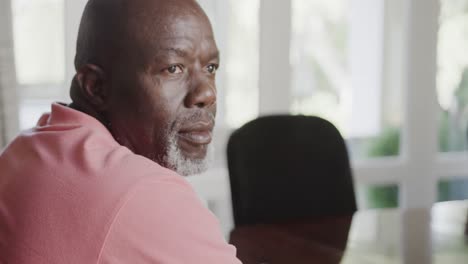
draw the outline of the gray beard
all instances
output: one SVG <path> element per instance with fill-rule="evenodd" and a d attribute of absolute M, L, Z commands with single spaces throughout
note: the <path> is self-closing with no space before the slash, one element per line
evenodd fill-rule
<path fill-rule="evenodd" d="M 213 160 L 214 154 L 213 148 L 211 144 L 208 147 L 207 156 L 203 159 L 191 159 L 184 156 L 178 145 L 177 137 L 176 133 L 172 133 L 168 135 L 167 153 L 164 158 L 165 162 L 169 169 L 176 171 L 179 175 L 186 176 L 192 175 L 199 174 L 206 171 Z"/>

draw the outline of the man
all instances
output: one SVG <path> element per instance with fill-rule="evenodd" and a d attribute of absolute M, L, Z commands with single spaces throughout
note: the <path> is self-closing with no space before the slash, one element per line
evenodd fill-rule
<path fill-rule="evenodd" d="M 43 116 L 36 127 L 23 133 L 12 142 L 0 156 L 0 263 L 62 264 L 173 263 L 240 263 L 235 256 L 235 249 L 224 241 L 217 220 L 201 203 L 183 176 L 205 171 L 216 109 L 215 75 L 219 64 L 219 56 L 209 21 L 195 0 L 90 0 L 85 10 L 80 27 L 75 64 L 77 72 L 71 87 L 72 105 L 53 104 L 51 113 Z"/>

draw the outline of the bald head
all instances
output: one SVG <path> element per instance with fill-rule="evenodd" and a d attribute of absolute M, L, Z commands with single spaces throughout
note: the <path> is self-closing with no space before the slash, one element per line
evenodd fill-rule
<path fill-rule="evenodd" d="M 80 25 L 77 44 L 75 60 L 75 68 L 78 70 L 86 64 L 95 64 L 104 68 L 108 68 L 125 54 L 135 49 L 150 48 L 152 47 L 140 47 L 154 44 L 155 36 L 159 30 L 163 30 L 168 28 L 168 18 L 182 17 L 187 15 L 194 14 L 208 21 L 206 15 L 195 0 L 89 0 L 84 11 Z"/>

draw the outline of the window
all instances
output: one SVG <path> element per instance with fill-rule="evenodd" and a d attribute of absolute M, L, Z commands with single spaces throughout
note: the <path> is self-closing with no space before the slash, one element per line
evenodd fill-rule
<path fill-rule="evenodd" d="M 438 184 L 438 201 L 464 200 L 468 199 L 468 177 L 456 177 L 454 178 L 441 180 Z"/>
<path fill-rule="evenodd" d="M 398 103 L 401 99 L 400 87 L 393 87 L 385 84 L 385 52 L 392 47 L 384 45 L 384 30 L 391 25 L 385 25 L 384 1 L 348 0 L 320 1 L 316 0 L 292 0 L 292 32 L 290 53 L 292 72 L 291 81 L 292 97 L 291 112 L 295 114 L 317 115 L 330 121 L 338 128 L 347 140 L 354 159 L 388 156 L 395 156 L 399 154 L 399 136 L 401 124 L 401 107 Z"/>
<path fill-rule="evenodd" d="M 53 84 L 61 84 L 64 80 L 65 71 L 64 58 L 64 34 L 63 11 L 63 0 L 12 0 L 14 35 L 14 44 L 16 69 L 18 82 L 22 85 Z"/>
<path fill-rule="evenodd" d="M 435 54 L 435 34 L 438 25 L 434 20 L 438 13 L 438 7 L 433 1 L 424 5 L 415 1 L 347 0 L 320 1 L 316 0 L 260 0 L 259 15 L 259 83 L 258 102 L 259 113 L 266 114 L 288 111 L 292 113 L 318 115 L 334 123 L 345 137 L 352 155 L 352 162 L 356 184 L 362 207 L 395 206 L 407 207 L 426 206 L 436 200 L 436 178 L 446 174 L 450 165 L 436 160 L 437 156 L 432 149 L 436 125 L 432 107 L 426 103 L 435 99 L 435 79 L 427 78 L 435 67 L 431 56 Z M 227 106 L 226 111 L 243 111 L 243 103 Z M 219 32 L 223 32 L 223 17 L 213 20 Z M 219 6 L 228 1 L 211 1 Z M 422 50 L 426 56 L 418 56 Z M 422 188 L 427 192 L 416 192 Z M 425 24 L 424 30 L 418 27 Z M 216 11 L 225 15 L 224 11 Z"/>
<path fill-rule="evenodd" d="M 463 151 L 468 148 L 467 140 L 468 110 L 468 54 L 465 49 L 468 45 L 468 1 L 464 0 L 459 1 L 447 0 L 441 0 L 441 6 L 440 25 L 438 43 L 438 67 L 437 82 L 438 100 L 440 108 L 439 127 L 439 150 L 443 152 Z"/>
<path fill-rule="evenodd" d="M 64 5 L 63 0 L 12 0 L 12 7 L 15 61 L 20 98 L 20 129 L 24 130 L 35 125 L 35 124 L 42 113 L 49 111 L 50 104 L 53 100 L 57 100 L 64 86 L 65 73 L 64 16 Z"/>
<path fill-rule="evenodd" d="M 258 18 L 260 0 L 229 0 L 229 11 L 228 34 L 227 48 L 225 53 L 226 81 L 225 90 L 226 88 L 225 121 L 228 127 L 239 127 L 245 123 L 255 118 L 258 114 L 258 106 L 259 96 L 258 83 L 259 55 L 258 51 L 259 47 L 259 23 Z"/>
<path fill-rule="evenodd" d="M 348 13 L 349 9 L 345 0 L 322 1 L 311 0 L 293 0 L 292 5 L 292 36 L 291 47 L 292 81 L 292 92 L 293 102 L 291 108 L 293 113 L 318 115 L 330 121 L 343 131 L 345 119 L 350 107 L 350 71 L 348 61 L 348 39 L 349 30 Z"/>

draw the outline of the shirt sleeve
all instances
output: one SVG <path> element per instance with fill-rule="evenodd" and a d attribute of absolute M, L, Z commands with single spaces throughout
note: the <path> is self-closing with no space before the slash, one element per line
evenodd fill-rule
<path fill-rule="evenodd" d="M 148 181 L 134 189 L 125 203 L 121 208 L 110 228 L 101 252 L 99 264 L 126 264 L 130 263 L 147 264 L 185 264 L 189 263 L 212 264 L 238 264 L 242 263 L 236 258 L 236 249 L 225 241 L 220 229 L 219 223 L 212 213 L 204 207 L 189 184 L 182 181 Z"/>

